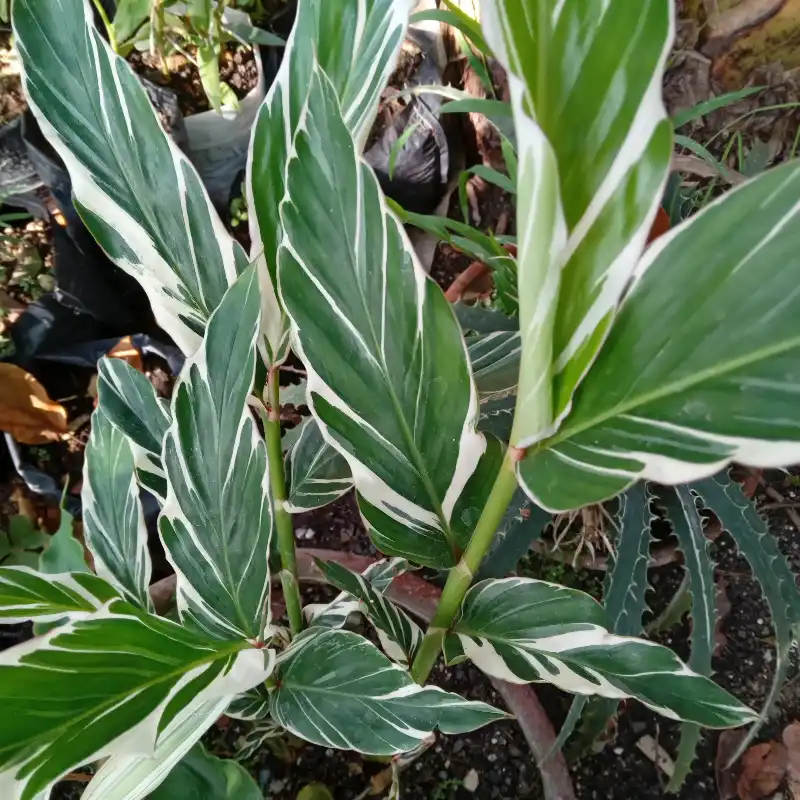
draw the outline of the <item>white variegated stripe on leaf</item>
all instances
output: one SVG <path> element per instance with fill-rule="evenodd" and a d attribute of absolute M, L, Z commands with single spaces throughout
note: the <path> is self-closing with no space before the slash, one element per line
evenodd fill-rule
<path fill-rule="evenodd" d="M 499 331 L 467 338 L 468 349 L 475 382 L 482 401 L 505 396 L 516 390 L 519 375 L 522 346 L 519 332 L 507 331 Z"/>
<path fill-rule="evenodd" d="M 244 640 L 223 641 L 202 637 L 170 621 L 145 613 L 120 600 L 111 601 L 86 619 L 75 620 L 20 645 L 5 650 L 0 657 L 0 701 L 8 718 L 25 720 L 24 727 L 17 724 L 0 727 L 0 796 L 9 800 L 32 800 L 40 792 L 49 790 L 60 777 L 78 766 L 108 757 L 154 756 L 158 739 L 189 706 L 230 698 L 264 681 L 271 674 L 275 653 L 250 647 Z M 29 690 L 32 685 L 38 687 L 34 698 Z"/>
<path fill-rule="evenodd" d="M 425 275 L 398 220 L 389 211 L 375 175 L 358 156 L 351 134 L 343 120 L 333 85 L 319 69 L 314 73 L 307 107 L 287 172 L 288 195 L 280 210 L 286 233 L 280 255 L 280 294 L 292 323 L 293 343 L 308 371 L 308 402 L 325 438 L 347 459 L 359 496 L 359 506 L 383 552 L 435 567 L 451 567 L 461 554 L 451 522 L 452 511 L 487 445 L 475 428 L 478 405 L 463 339 L 451 309 L 438 286 Z"/>
<path fill-rule="evenodd" d="M 288 474 L 289 494 L 285 507 L 289 513 L 300 513 L 324 506 L 332 502 L 352 488 L 353 482 L 347 462 L 324 438 L 316 421 L 312 418 L 303 423 L 299 437 L 292 446 L 287 456 L 289 464 Z"/>
<path fill-rule="evenodd" d="M 393 663 L 365 638 L 349 631 L 312 628 L 301 634 L 279 658 L 276 673 L 278 688 L 272 692 L 270 714 L 275 721 L 299 737 L 324 747 L 354 750 L 365 754 L 387 756 L 412 750 L 436 729 L 449 734 L 467 732 L 504 717 L 503 712 L 481 702 L 469 701 L 435 687 L 421 687 L 412 680 L 407 670 Z"/>
<path fill-rule="evenodd" d="M 25 567 L 1 567 L 0 572 L 0 624 L 14 624 L 30 620 L 44 623 L 59 620 L 65 617 L 81 617 L 94 613 L 105 603 L 118 596 L 117 589 L 102 579 L 90 573 L 43 574 Z"/>
<path fill-rule="evenodd" d="M 655 243 L 645 255 L 636 280 L 593 367 L 575 395 L 572 412 L 558 432 L 520 463 L 519 476 L 524 488 L 537 503 L 555 512 L 576 508 L 613 497 L 640 477 L 671 486 L 715 474 L 732 460 L 759 467 L 780 467 L 800 460 L 800 421 L 796 412 L 800 389 L 800 165 L 792 163 L 769 171 L 726 195 Z"/>
<path fill-rule="evenodd" d="M 215 635 L 238 635 L 257 639 L 269 623 L 269 550 L 272 527 L 272 516 L 266 448 L 246 403 L 253 386 L 260 305 L 256 268 L 250 267 L 230 289 L 210 319 L 202 347 L 186 364 L 173 392 L 172 424 L 166 437 L 162 456 L 169 483 L 168 497 L 159 520 L 159 529 L 168 558 L 176 570 L 178 608 L 184 621 L 189 619 Z"/>
<path fill-rule="evenodd" d="M 99 406 L 92 415 L 90 440 L 86 446 L 81 496 L 86 543 L 94 558 L 95 570 L 99 576 L 118 588 L 126 600 L 145 609 L 151 609 L 149 590 L 152 568 L 148 545 L 148 537 L 135 474 L 133 453 L 126 436 L 109 421 Z"/>
<path fill-rule="evenodd" d="M 324 562 L 317 559 L 316 564 L 322 571 L 329 583 L 358 600 L 358 608 L 376 628 L 382 648 L 391 659 L 405 666 L 411 665 L 422 638 L 422 630 L 404 611 L 393 604 L 382 591 L 377 591 L 366 577 L 353 572 L 335 562 Z"/>
<path fill-rule="evenodd" d="M 213 700 L 198 700 L 188 705 L 167 727 L 159 737 L 152 756 L 130 755 L 116 755 L 107 760 L 99 769 L 81 796 L 81 800 L 141 800 L 146 797 L 163 782 L 173 768 L 224 712 L 228 702 L 225 697 Z"/>
<path fill-rule="evenodd" d="M 659 713 L 671 718 L 688 720 L 709 727 L 733 727 L 754 719 L 753 712 L 707 678 L 691 671 L 668 648 L 644 640 L 613 635 L 606 630 L 604 610 L 592 597 L 575 590 L 533 579 L 510 578 L 478 582 L 465 596 L 459 618 L 445 640 L 445 655 L 448 663 L 468 658 L 489 675 L 515 683 L 547 682 L 572 693 L 615 698 L 635 697 Z"/>
<path fill-rule="evenodd" d="M 293 29 L 286 46 L 280 68 L 260 110 L 251 138 L 248 160 L 246 185 L 252 246 L 251 253 L 258 266 L 267 336 L 271 349 L 276 350 L 284 334 L 283 322 L 271 311 L 278 305 L 275 293 L 279 246 L 283 235 L 278 206 L 285 195 L 285 171 L 317 59 L 335 87 L 348 128 L 362 149 L 376 113 L 381 93 L 396 62 L 414 0 L 356 0 L 344 3 L 332 3 L 325 0 L 299 0 Z"/>
<path fill-rule="evenodd" d="M 126 62 L 113 52 L 93 25 L 93 8 L 89 0 L 58 0 L 56 6 L 36 0 L 18 0 L 13 9 L 15 41 L 20 54 L 26 98 L 45 135 L 69 170 L 76 207 L 91 234 L 116 264 L 139 281 L 146 292 L 157 320 L 186 354 L 198 348 L 206 321 L 223 297 L 226 288 L 248 264 L 245 252 L 225 229 L 191 163 L 163 129 L 143 87 Z"/>
<path fill-rule="evenodd" d="M 342 592 L 328 604 L 309 604 L 304 607 L 304 613 L 310 624 L 321 627 L 340 628 L 345 625 L 349 616 L 359 610 L 359 601 L 352 595 L 346 592 Z M 361 577 L 377 592 L 384 592 L 394 578 L 408 571 L 411 567 L 408 561 L 402 558 L 392 558 L 380 560 L 372 564 L 363 572 Z"/>
<path fill-rule="evenodd" d="M 556 182 L 558 236 L 524 237 L 524 226 L 520 231 L 519 262 L 520 306 L 524 352 L 518 421 L 514 444 L 527 447 L 552 432 L 568 412 L 571 396 L 595 357 L 646 242 L 667 177 L 671 150 L 671 127 L 661 97 L 662 75 L 673 37 L 674 13 L 669 0 L 644 0 L 632 6 L 627 0 L 592 0 L 582 3 L 561 3 L 557 0 L 500 0 L 482 5 L 486 37 L 510 73 L 511 96 L 521 160 L 517 185 L 520 202 L 535 195 L 538 178 Z M 553 216 L 552 197 L 538 198 L 530 212 Z M 544 387 L 538 380 L 547 381 L 552 362 L 552 386 Z M 528 170 L 521 161 L 529 156 L 533 160 Z M 551 346 L 551 362 L 545 363 L 547 346 Z M 548 143 L 530 147 L 540 136 Z M 532 219 L 520 207 L 519 219 Z"/>
<path fill-rule="evenodd" d="M 147 377 L 121 359 L 103 357 L 98 363 L 98 404 L 109 421 L 127 436 L 133 452 L 138 477 L 142 486 L 152 493 L 162 502 L 166 496 L 166 478 L 161 461 L 163 441 L 171 421 L 168 403 L 158 397 L 154 387 Z"/>

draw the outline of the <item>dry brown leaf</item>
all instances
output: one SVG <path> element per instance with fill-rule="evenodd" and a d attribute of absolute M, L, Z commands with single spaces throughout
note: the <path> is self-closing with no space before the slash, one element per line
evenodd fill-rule
<path fill-rule="evenodd" d="M 740 800 L 760 800 L 770 795 L 778 789 L 787 773 L 788 757 L 786 746 L 773 740 L 755 745 L 746 751 L 742 758 L 742 771 L 737 784 L 737 792 Z"/>
<path fill-rule="evenodd" d="M 63 406 L 50 399 L 44 387 L 31 375 L 14 364 L 0 364 L 0 430 L 8 432 L 18 441 L 25 444 L 38 445 L 62 440 L 68 436 L 69 430 L 66 411 Z"/>
<path fill-rule="evenodd" d="M 107 357 L 123 360 L 136 370 L 144 372 L 142 357 L 139 351 L 133 344 L 130 335 L 120 339 L 107 353 Z"/>
<path fill-rule="evenodd" d="M 740 729 L 736 730 L 724 730 L 719 736 L 714 766 L 719 800 L 732 800 L 737 796 L 736 787 L 736 779 L 733 767 L 729 768 L 728 763 L 746 735 L 746 731 Z"/>
<path fill-rule="evenodd" d="M 369 795 L 374 796 L 383 795 L 389 788 L 392 784 L 393 778 L 393 768 L 390 766 L 370 778 L 370 786 Z"/>
<path fill-rule="evenodd" d="M 800 800 L 800 722 L 795 721 L 785 728 L 782 736 L 784 745 L 787 751 L 788 767 L 787 772 L 788 786 L 793 800 Z"/>

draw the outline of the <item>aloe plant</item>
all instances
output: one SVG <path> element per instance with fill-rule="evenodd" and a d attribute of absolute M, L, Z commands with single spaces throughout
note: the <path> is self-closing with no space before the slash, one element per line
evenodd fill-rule
<path fill-rule="evenodd" d="M 502 551 L 530 517 L 529 502 L 551 511 L 571 510 L 653 480 L 676 484 L 707 478 L 733 459 L 763 465 L 788 464 L 800 455 L 797 416 L 791 403 L 797 335 L 796 165 L 766 174 L 732 194 L 645 252 L 646 236 L 667 176 L 672 138 L 658 89 L 674 26 L 670 0 L 599 0 L 587 4 L 510 0 L 487 4 L 482 31 L 510 74 L 517 145 L 518 257 L 515 264 L 520 330 L 503 341 L 466 339 L 440 288 L 427 277 L 361 152 L 404 36 L 412 0 L 301 0 L 283 63 L 253 130 L 246 183 L 252 246 L 249 256 L 225 231 L 191 165 L 163 132 L 135 77 L 95 31 L 88 3 L 64 0 L 58 16 L 44 0 L 15 0 L 13 19 L 30 107 L 71 173 L 76 205 L 89 229 L 114 262 L 142 282 L 159 321 L 188 355 L 169 406 L 126 365 L 103 362 L 84 479 L 87 537 L 99 574 L 42 575 L 26 568 L 0 569 L 0 619 L 63 622 L 45 635 L 0 655 L 0 695 L 12 723 L 0 724 L 1 795 L 29 800 L 77 765 L 106 758 L 84 797 L 140 799 L 158 785 L 222 711 L 283 728 L 315 744 L 386 756 L 413 750 L 432 733 L 468 732 L 505 714 L 424 683 L 443 648 L 448 664 L 467 658 L 489 675 L 520 683 L 546 681 L 581 696 L 634 697 L 668 717 L 703 726 L 730 727 L 756 720 L 758 715 L 663 647 L 613 630 L 618 619 L 584 593 L 542 581 L 491 577 L 475 581 L 488 553 Z M 291 512 L 329 501 L 352 484 L 371 538 L 389 559 L 362 576 L 323 564 L 327 579 L 342 592 L 328 608 L 301 608 Z M 151 569 L 138 492 L 145 487 L 162 502 L 158 534 L 176 574 L 177 622 L 156 615 L 148 593 Z M 388 582 L 412 564 L 448 571 L 435 619 L 425 632 L 383 594 Z M 280 432 L 280 369 L 290 347 L 305 364 L 305 401 L 313 415 L 284 462 Z M 375 627 L 383 649 L 345 628 L 348 611 L 357 607 Z M 271 590 L 276 576 L 282 584 L 290 631 L 272 615 Z M 274 539 L 281 568 L 269 570 Z"/>

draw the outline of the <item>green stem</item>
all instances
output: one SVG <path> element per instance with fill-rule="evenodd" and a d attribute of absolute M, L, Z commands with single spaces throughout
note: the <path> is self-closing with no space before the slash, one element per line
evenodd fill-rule
<path fill-rule="evenodd" d="M 93 0 L 94 5 L 105 27 L 108 37 L 110 45 L 114 52 L 118 54 L 118 43 L 116 37 L 116 33 L 113 24 L 109 18 L 102 4 L 101 0 Z"/>
<path fill-rule="evenodd" d="M 270 478 L 278 545 L 282 567 L 280 575 L 292 634 L 296 636 L 303 628 L 302 608 L 299 587 L 296 550 L 292 518 L 285 508 L 287 497 L 281 440 L 279 385 L 279 370 L 270 369 L 268 381 L 269 403 L 269 417 L 264 420 L 265 434 L 270 472 Z"/>
<path fill-rule="evenodd" d="M 439 602 L 436 613 L 425 635 L 412 665 L 411 674 L 416 682 L 422 684 L 426 680 L 440 653 L 444 635 L 452 625 L 464 597 L 488 550 L 499 525 L 517 487 L 514 456 L 520 453 L 510 448 L 502 464 L 484 509 L 471 537 L 469 544 L 458 564 L 450 572 Z"/>

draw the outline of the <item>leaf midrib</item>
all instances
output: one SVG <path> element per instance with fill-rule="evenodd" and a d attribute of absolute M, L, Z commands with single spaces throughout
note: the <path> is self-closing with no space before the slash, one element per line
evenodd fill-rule
<path fill-rule="evenodd" d="M 800 335 L 778 345 L 761 348 L 741 357 L 729 360 L 721 364 L 669 384 L 662 388 L 619 403 L 608 411 L 600 414 L 573 428 L 567 426 L 550 438 L 533 447 L 532 452 L 547 449 L 562 442 L 567 441 L 585 431 L 598 426 L 609 420 L 632 411 L 636 408 L 691 388 L 711 379 L 722 376 L 742 367 L 791 350 L 800 347 Z"/>

